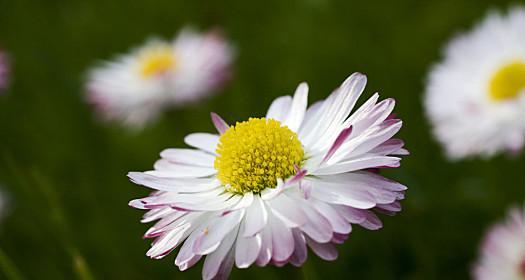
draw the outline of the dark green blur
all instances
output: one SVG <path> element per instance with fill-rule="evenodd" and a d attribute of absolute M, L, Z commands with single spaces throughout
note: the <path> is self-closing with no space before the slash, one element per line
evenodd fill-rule
<path fill-rule="evenodd" d="M 310 102 L 324 98 L 349 74 L 358 71 L 368 74 L 369 82 L 363 99 L 378 90 L 383 98 L 394 97 L 397 101 L 396 114 L 405 121 L 400 137 L 405 140 L 412 155 L 403 160 L 402 167 L 383 173 L 409 186 L 403 212 L 394 217 L 382 216 L 385 228 L 374 232 L 355 227 L 350 239 L 339 248 L 340 256 L 336 262 L 324 262 L 311 254 L 304 267 L 233 269 L 232 279 L 467 279 L 483 233 L 488 226 L 502 217 L 510 205 L 525 202 L 524 156 L 500 156 L 490 160 L 469 160 L 458 163 L 449 163 L 432 137 L 421 104 L 425 78 L 430 65 L 440 58 L 440 48 L 451 36 L 470 27 L 484 16 L 489 8 L 507 9 L 507 1 L 331 1 L 319 0 L 293 1 L 272 0 L 262 1 L 78 1 L 0 0 L 0 44 L 12 54 L 14 76 L 10 90 L 0 98 L 0 183 L 10 198 L 10 214 L 0 225 L 0 279 L 171 279 L 200 279 L 202 263 L 181 274 L 173 264 L 175 253 L 161 260 L 151 260 L 145 256 L 150 241 L 140 238 L 148 226 L 138 222 L 143 212 L 126 206 L 129 200 L 146 195 L 149 190 L 129 182 L 125 176 L 128 171 L 149 170 L 163 148 L 183 146 L 183 135 L 198 131 L 214 131 L 208 113 L 213 110 L 230 122 L 264 114 L 272 99 L 280 95 L 292 93 L 299 82 L 306 81 L 310 84 Z M 233 80 L 215 96 L 199 105 L 170 111 L 159 120 L 139 133 L 130 132 L 116 125 L 98 122 L 82 98 L 85 70 L 99 59 L 108 59 L 141 43 L 151 34 L 170 38 L 186 23 L 203 30 L 220 26 L 238 49 Z"/>

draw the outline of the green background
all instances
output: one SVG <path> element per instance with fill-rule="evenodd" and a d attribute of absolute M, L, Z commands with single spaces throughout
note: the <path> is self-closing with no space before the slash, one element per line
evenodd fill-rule
<path fill-rule="evenodd" d="M 503 217 L 508 208 L 525 200 L 524 156 L 499 156 L 490 160 L 469 160 L 453 163 L 447 161 L 432 136 L 421 105 L 425 76 L 431 64 L 440 58 L 440 49 L 449 37 L 481 20 L 489 8 L 506 9 L 510 3 L 472 0 L 408 1 L 242 1 L 56 1 L 0 0 L 0 44 L 11 53 L 14 75 L 11 87 L 0 99 L 0 182 L 10 198 L 9 213 L 0 226 L 0 277 L 21 277 L 27 279 L 198 279 L 203 261 L 183 274 L 173 264 L 175 253 L 161 260 L 151 260 L 145 256 L 150 241 L 140 239 L 148 226 L 138 222 L 143 212 L 126 206 L 129 200 L 146 195 L 149 190 L 128 182 L 126 172 L 149 170 L 163 148 L 183 146 L 183 135 L 198 131 L 213 131 L 208 112 L 216 111 L 230 122 L 263 115 L 273 98 L 292 92 L 300 81 L 307 81 L 310 86 L 310 102 L 324 98 L 352 72 L 358 71 L 368 74 L 369 82 L 362 101 L 376 91 L 397 100 L 396 114 L 405 121 L 400 135 L 413 155 L 403 160 L 402 167 L 384 174 L 409 186 L 403 212 L 394 217 L 381 216 L 385 228 L 376 232 L 356 227 L 347 242 L 339 248 L 340 256 L 336 262 L 325 262 L 311 254 L 304 267 L 233 269 L 233 279 L 466 279 L 477 254 L 480 240 L 487 226 Z M 99 123 L 82 99 L 85 70 L 101 59 L 108 59 L 141 43 L 152 34 L 170 38 L 187 23 L 203 30 L 220 26 L 238 49 L 232 81 L 215 96 L 200 105 L 169 111 L 159 120 L 140 132 L 130 132 L 118 125 Z"/>

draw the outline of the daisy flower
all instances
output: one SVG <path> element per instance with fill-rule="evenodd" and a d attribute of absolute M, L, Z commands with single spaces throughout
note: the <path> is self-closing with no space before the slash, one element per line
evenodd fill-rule
<path fill-rule="evenodd" d="M 0 93 L 7 88 L 9 81 L 9 63 L 7 54 L 5 53 L 0 49 Z"/>
<path fill-rule="evenodd" d="M 390 168 L 400 166 L 400 155 L 407 155 L 403 141 L 391 138 L 401 129 L 401 120 L 389 118 L 394 107 L 394 100 L 388 99 L 379 102 L 377 93 L 350 115 L 366 84 L 366 77 L 358 72 L 351 76 L 325 100 L 318 102 L 307 108 L 308 86 L 304 83 L 299 85 L 293 96 L 279 97 L 272 103 L 265 117 L 255 118 L 229 125 L 215 113 L 210 116 L 219 134 L 195 133 L 187 136 L 184 141 L 194 149 L 165 149 L 151 171 L 128 173 L 133 182 L 156 190 L 150 196 L 130 201 L 132 207 L 148 210 L 142 222 L 159 221 L 145 233 L 145 238 L 156 238 L 146 255 L 158 260 L 180 246 L 175 262 L 180 270 L 185 270 L 205 256 L 202 278 L 207 279 L 227 277 L 234 263 L 239 268 L 246 268 L 253 264 L 282 266 L 288 263 L 299 267 L 306 261 L 307 247 L 324 260 L 334 260 L 337 256 L 336 244 L 343 243 L 352 230 L 352 223 L 372 230 L 379 229 L 382 225 L 375 212 L 393 214 L 401 210 L 399 200 L 404 198 L 405 186 L 389 180 L 370 170 L 374 168 Z"/>
<path fill-rule="evenodd" d="M 443 61 L 434 66 L 428 77 L 425 100 L 426 112 L 433 125 L 435 136 L 444 147 L 449 157 L 455 159 L 477 155 L 488 157 L 502 151 L 516 152 L 523 146 L 525 133 L 525 11 L 521 8 L 511 9 L 507 16 L 492 11 L 474 30 L 454 38 L 446 47 Z"/>
<path fill-rule="evenodd" d="M 157 39 L 151 39 L 143 46 L 134 50 L 129 54 L 120 57 L 114 61 L 105 63 L 89 72 L 87 87 L 87 98 L 104 118 L 111 120 L 118 120 L 131 127 L 141 127 L 158 116 L 161 111 L 168 107 L 186 104 L 200 100 L 213 92 L 229 75 L 229 68 L 233 54 L 232 49 L 218 32 L 210 32 L 206 34 L 200 34 L 185 28 L 172 43 Z"/>
<path fill-rule="evenodd" d="M 495 279 L 506 280 L 525 280 L 525 213 L 522 209 L 514 208 L 510 212 L 506 221 L 496 225 L 488 232 L 482 245 L 480 257 L 473 271 L 474 278 L 478 280 L 491 280 Z"/>

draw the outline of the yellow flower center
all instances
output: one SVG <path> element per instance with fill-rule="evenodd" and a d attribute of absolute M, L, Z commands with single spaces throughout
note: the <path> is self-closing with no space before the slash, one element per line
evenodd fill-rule
<path fill-rule="evenodd" d="M 500 101 L 514 98 L 518 96 L 525 88 L 525 62 L 519 61 L 514 61 L 508 64 L 507 64 L 502 67 L 495 73 L 490 82 L 490 96 L 493 101 Z"/>
<path fill-rule="evenodd" d="M 261 118 L 251 118 L 247 121 L 238 122 L 235 126 L 231 126 L 220 138 L 216 152 L 217 156 L 214 163 L 214 167 L 218 172 L 218 177 L 224 185 L 229 186 L 227 190 L 233 193 L 259 192 L 266 188 L 276 188 L 278 178 L 285 179 L 296 173 L 294 166 L 300 166 L 304 156 L 304 151 L 296 133 L 276 120 Z"/>
<path fill-rule="evenodd" d="M 148 78 L 154 75 L 165 73 L 174 67 L 176 61 L 173 49 L 169 44 L 159 44 L 151 47 L 145 50 L 139 55 L 140 75 L 144 78 Z"/>

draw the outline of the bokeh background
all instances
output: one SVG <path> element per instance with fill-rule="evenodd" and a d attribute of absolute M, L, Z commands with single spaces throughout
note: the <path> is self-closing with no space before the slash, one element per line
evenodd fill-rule
<path fill-rule="evenodd" d="M 340 257 L 336 262 L 325 262 L 312 255 L 303 267 L 233 269 L 231 277 L 237 279 L 466 279 L 478 252 L 478 245 L 486 228 L 504 215 L 509 206 L 525 202 L 524 154 L 511 157 L 503 155 L 489 160 L 476 159 L 452 163 L 445 159 L 440 148 L 433 138 L 421 104 L 426 72 L 440 57 L 440 49 L 448 38 L 478 22 L 490 8 L 507 9 L 509 1 L 451 0 L 427 1 L 338 1 L 315 0 L 295 1 L 158 1 L 0 0 L 0 45 L 10 52 L 13 65 L 13 80 L 7 93 L 0 97 L 0 185 L 9 198 L 9 213 L 0 226 L 0 279 L 200 279 L 202 263 L 181 274 L 173 264 L 175 253 L 161 260 L 150 260 L 145 255 L 150 241 L 140 239 L 148 226 L 138 222 L 143 212 L 126 206 L 129 200 L 146 195 L 150 190 L 130 183 L 125 176 L 128 171 L 149 170 L 163 148 L 183 146 L 183 136 L 192 132 L 214 130 L 208 112 L 216 111 L 230 122 L 264 114 L 272 99 L 280 95 L 292 93 L 299 81 L 307 81 L 310 86 L 310 102 L 325 98 L 346 76 L 355 71 L 367 73 L 369 81 L 363 100 L 375 91 L 397 100 L 396 114 L 405 122 L 399 137 L 405 140 L 412 155 L 403 160 L 402 167 L 384 174 L 409 186 L 403 212 L 394 217 L 382 216 L 384 229 L 370 232 L 357 226 L 347 242 L 339 247 Z M 139 132 L 131 132 L 117 125 L 99 123 L 83 100 L 83 83 L 87 67 L 140 44 L 151 34 L 170 38 L 187 23 L 201 30 L 219 26 L 235 44 L 238 52 L 232 81 L 215 96 L 199 105 L 169 111 L 158 121 Z"/>

